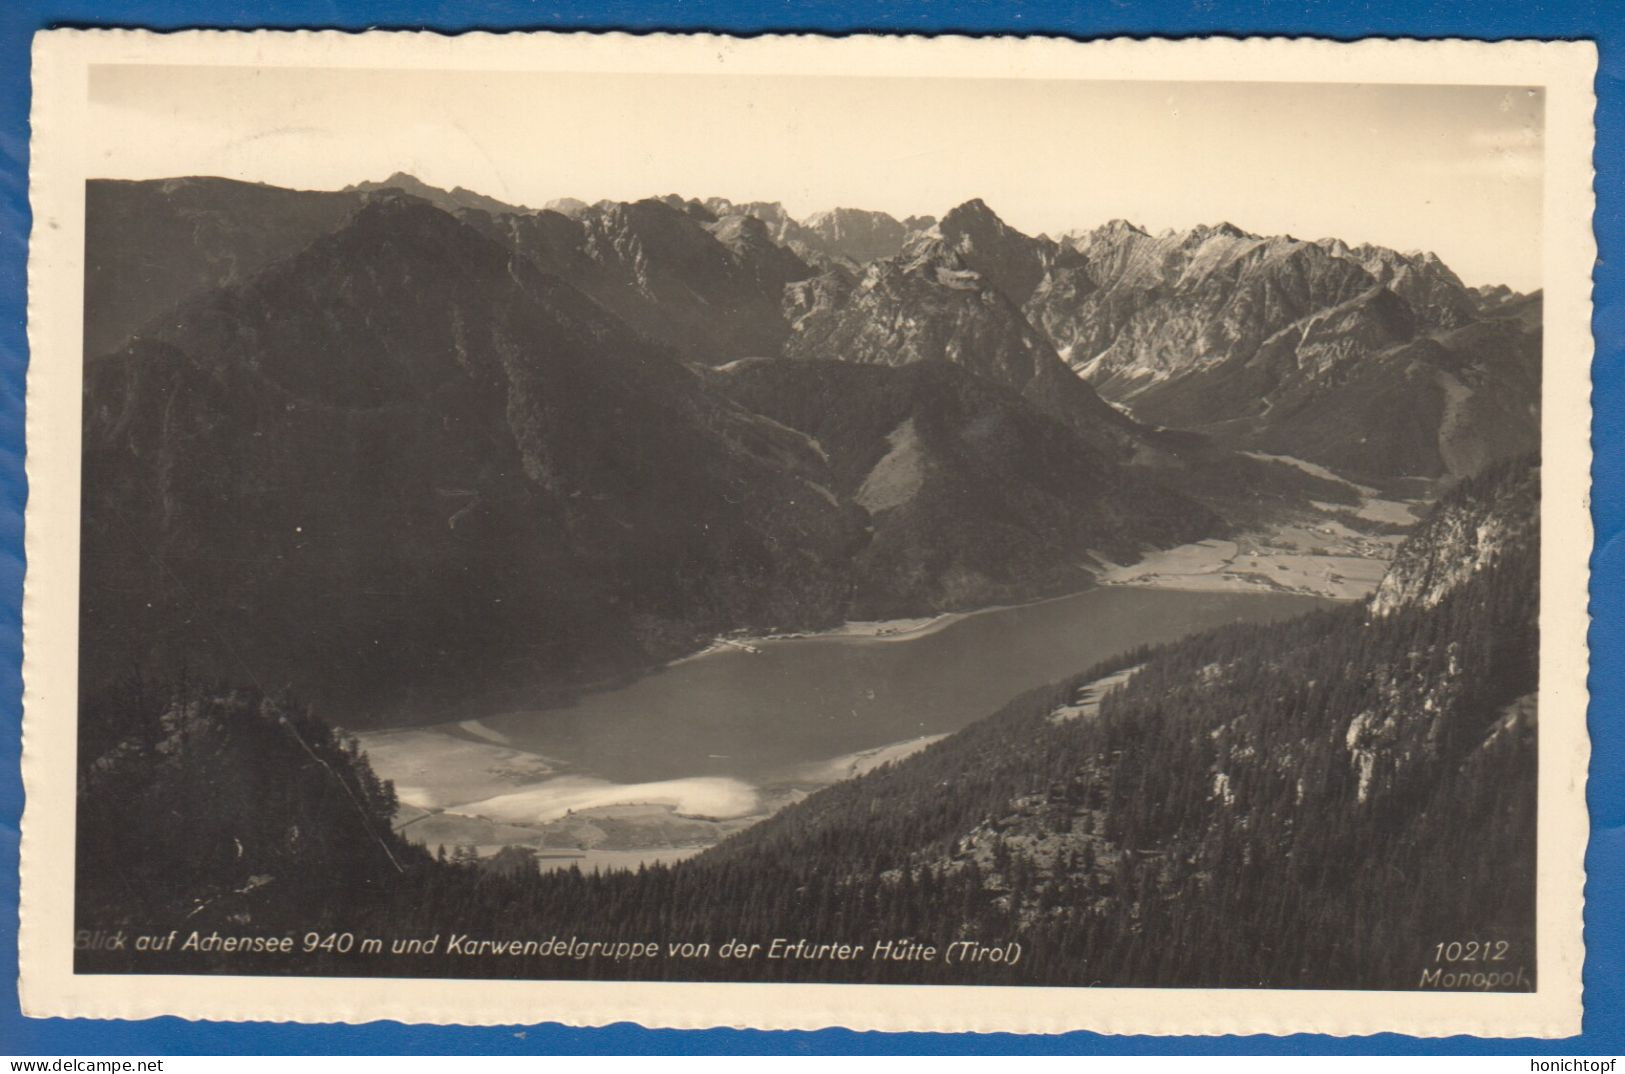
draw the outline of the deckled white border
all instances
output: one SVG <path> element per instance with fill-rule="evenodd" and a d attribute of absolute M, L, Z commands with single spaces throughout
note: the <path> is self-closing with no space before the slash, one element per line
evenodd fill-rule
<path fill-rule="evenodd" d="M 433 1023 L 598 1025 L 630 1020 L 650 1027 L 981 1031 L 1206 1034 L 1321 1032 L 1342 1035 L 1394 1031 L 1417 1035 L 1562 1036 L 1580 1029 L 1581 909 L 1585 841 L 1587 564 L 1589 549 L 1590 306 L 1594 46 L 1589 43 L 1250 40 L 1132 41 L 798 36 L 742 39 L 705 35 L 535 34 L 441 36 L 427 33 L 49 31 L 35 41 L 29 282 L 28 479 L 24 613 L 24 785 L 20 953 L 22 1010 L 30 1016 L 147 1017 L 359 1022 L 378 1019 Z M 85 148 L 75 139 L 86 111 L 87 67 L 97 63 L 859 76 L 1197 81 L 1373 82 L 1544 86 L 1546 90 L 1544 456 L 1538 930 L 1540 992 L 1521 996 L 1398 992 L 1123 989 L 870 985 L 703 984 L 75 975 L 71 972 L 83 221 Z"/>

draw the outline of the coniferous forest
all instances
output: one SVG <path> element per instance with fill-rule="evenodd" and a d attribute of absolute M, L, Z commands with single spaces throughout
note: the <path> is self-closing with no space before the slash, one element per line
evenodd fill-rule
<path fill-rule="evenodd" d="M 206 972 L 1305 988 L 1420 988 L 1435 971 L 1493 971 L 1492 987 L 1533 987 L 1539 576 L 1538 464 L 1528 457 L 1494 465 L 1457 486 L 1410 537 L 1376 596 L 1274 624 L 1228 626 L 1163 646 L 1136 650 L 1014 699 L 999 711 L 905 760 L 826 788 L 686 862 L 628 872 L 539 872 L 523 847 L 484 859 L 435 857 L 394 833 L 395 789 L 374 775 L 364 754 L 302 703 L 248 685 L 135 676 L 85 702 L 80 725 L 77 920 L 87 934 L 290 937 L 296 952 L 109 949 L 89 940 L 76 958 L 79 972 Z M 657 944 L 658 957 L 451 954 L 448 934 L 483 940 L 571 940 Z M 877 944 L 946 946 L 961 941 L 1020 950 L 1019 958 L 970 962 L 871 957 Z M 719 958 L 723 944 L 805 940 L 862 947 L 866 957 Z M 1117 674 L 1095 710 L 1078 705 L 1090 685 Z M 392 942 L 439 937 L 434 952 L 391 951 Z M 670 943 L 710 944 L 709 952 L 684 958 Z"/>

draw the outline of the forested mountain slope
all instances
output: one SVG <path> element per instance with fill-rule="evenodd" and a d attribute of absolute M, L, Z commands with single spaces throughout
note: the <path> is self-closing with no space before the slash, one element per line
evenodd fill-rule
<path fill-rule="evenodd" d="M 692 650 L 721 629 L 838 623 L 848 601 L 847 559 L 864 534 L 861 513 L 818 492 L 825 466 L 804 438 L 716 396 L 667 352 L 635 334 L 577 291 L 423 201 L 383 194 L 339 230 L 239 284 L 202 294 L 121 351 L 89 364 L 85 384 L 83 672 L 88 686 L 122 675 L 131 664 L 288 682 L 355 721 L 374 713 L 440 715 L 622 673 Z"/>
<path fill-rule="evenodd" d="M 1003 712 L 892 768 L 828 789 L 716 848 L 689 868 L 728 867 L 737 878 L 777 873 L 780 889 L 818 891 L 837 920 L 864 905 L 888 905 L 890 929 L 933 936 L 1021 934 L 1031 946 L 1033 979 L 1145 984 L 1415 987 L 1425 952 L 1442 938 L 1473 933 L 1503 941 L 1532 978 L 1538 574 L 1537 468 L 1519 459 L 1458 490 L 1407 544 L 1377 606 L 1347 606 L 1278 625 L 1234 627 L 1119 659 L 1013 702 Z M 1101 678 L 1132 667 L 1126 682 L 1080 710 L 1078 702 Z M 1473 563 L 1440 585 L 1434 563 Z"/>
<path fill-rule="evenodd" d="M 97 357 L 122 345 L 130 334 L 197 291 L 243 280 L 268 264 L 297 252 L 317 237 L 337 229 L 362 203 L 361 195 L 344 192 L 299 191 L 217 178 L 197 177 L 144 182 L 91 179 L 86 185 L 85 358 Z"/>
<path fill-rule="evenodd" d="M 710 382 L 746 408 L 808 435 L 831 465 L 833 492 L 866 510 L 871 537 L 855 558 L 853 616 L 884 619 L 918 607 L 923 593 L 940 609 L 965 606 L 968 601 L 1000 602 L 1085 586 L 1100 559 L 1136 558 L 1146 546 L 1168 546 L 1223 530 L 1225 524 L 1213 513 L 1098 450 L 1066 425 L 1026 405 L 1016 393 L 939 360 L 894 367 L 838 362 L 757 359 L 734 362 L 710 375 Z"/>
<path fill-rule="evenodd" d="M 398 891 L 410 872 L 428 867 L 427 855 L 392 831 L 397 804 L 393 788 L 377 779 L 354 745 L 309 711 L 251 687 L 231 688 L 181 680 L 161 688 L 133 677 L 88 699 L 79 720 L 75 899 L 79 926 L 112 932 L 122 927 L 165 932 L 180 925 L 252 927 L 263 925 L 262 907 L 279 906 L 314 919 L 322 907 L 379 901 Z"/>

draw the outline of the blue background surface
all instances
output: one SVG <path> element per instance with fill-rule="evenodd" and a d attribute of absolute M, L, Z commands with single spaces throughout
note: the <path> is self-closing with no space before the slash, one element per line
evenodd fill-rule
<path fill-rule="evenodd" d="M 518 0 L 294 0 L 273 4 L 212 0 L 0 0 L 0 979 L 0 1053 L 62 1055 L 355 1053 L 481 1054 L 528 1053 L 1136 1053 L 1601 1054 L 1625 1052 L 1625 752 L 1625 731 L 1618 718 L 1625 681 L 1621 665 L 1625 568 L 1625 377 L 1620 350 L 1625 336 L 1625 279 L 1618 261 L 1625 249 L 1625 140 L 1622 136 L 1625 6 L 1611 2 L 1335 0 L 1017 0 L 1000 4 L 911 0 L 864 3 L 815 0 L 609 0 L 599 3 Z M 1356 37 L 1591 38 L 1599 44 L 1595 307 L 1594 446 L 1591 731 L 1594 753 L 1588 794 L 1593 826 L 1588 858 L 1584 1035 L 1564 1042 L 1424 1040 L 1392 1035 L 1345 1039 L 1320 1036 L 1196 1038 L 902 1034 L 649 1031 L 629 1024 L 588 1031 L 549 1025 L 486 1028 L 195 1023 L 175 1019 L 123 1022 L 24 1019 L 15 989 L 18 821 L 23 803 L 19 772 L 23 474 L 29 49 L 34 30 L 55 26 L 398 28 L 443 30 L 551 28 L 652 30 L 1023 33 L 1087 37 L 1215 34 Z"/>

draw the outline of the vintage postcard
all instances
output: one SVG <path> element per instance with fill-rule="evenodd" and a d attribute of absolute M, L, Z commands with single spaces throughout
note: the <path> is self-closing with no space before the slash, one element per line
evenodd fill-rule
<path fill-rule="evenodd" d="M 29 1015 L 1046 1032 L 1566 1035 L 1579 1030 L 1586 712 L 1593 47 L 1584 43 L 1210 41 L 60 31 L 36 39 L 33 119 L 21 988 Z"/>

